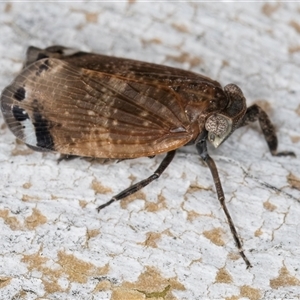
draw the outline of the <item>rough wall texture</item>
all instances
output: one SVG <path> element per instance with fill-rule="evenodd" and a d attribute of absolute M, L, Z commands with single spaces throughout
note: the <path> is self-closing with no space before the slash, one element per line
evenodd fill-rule
<path fill-rule="evenodd" d="M 204 74 L 225 84 L 233 82 L 241 87 L 249 103 L 259 103 L 268 113 L 276 126 L 279 140 L 279 149 L 294 151 L 298 158 L 271 156 L 257 124 L 239 130 L 217 150 L 209 149 L 218 166 L 229 209 L 253 268 L 246 270 L 244 262 L 239 256 L 223 213 L 218 202 L 210 173 L 200 160 L 193 146 L 182 149 L 160 179 L 131 198 L 111 206 L 99 214 L 94 210 L 98 205 L 139 179 L 147 178 L 155 169 L 163 157 L 146 158 L 105 165 L 78 159 L 57 164 L 58 155 L 33 152 L 17 141 L 0 118 L 0 224 L 1 228 L 0 251 L 0 299 L 160 299 L 269 299 L 280 298 L 295 299 L 300 297 L 300 180 L 299 162 L 300 152 L 300 4 L 255 2 L 249 3 L 135 2 L 86 2 L 57 3 L 0 3 L 0 91 L 4 88 L 21 69 L 26 48 L 31 44 L 42 48 L 58 44 L 83 50 L 171 65 Z"/>

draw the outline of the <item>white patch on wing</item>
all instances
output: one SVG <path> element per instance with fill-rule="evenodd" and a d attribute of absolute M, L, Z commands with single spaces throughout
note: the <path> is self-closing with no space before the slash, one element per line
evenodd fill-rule
<path fill-rule="evenodd" d="M 80 50 L 69 48 L 66 48 L 62 49 L 64 55 L 66 56 L 70 56 L 75 54 L 81 51 L 78 51 Z"/>
<path fill-rule="evenodd" d="M 178 128 L 174 128 L 169 131 L 173 133 L 182 132 L 186 132 L 187 130 L 183 127 L 176 127 Z"/>
<path fill-rule="evenodd" d="M 23 141 L 27 144 L 34 146 L 37 146 L 37 140 L 35 130 L 35 128 L 33 124 L 30 119 L 27 119 L 21 122 L 21 123 L 24 127 L 23 129 L 24 137 Z"/>

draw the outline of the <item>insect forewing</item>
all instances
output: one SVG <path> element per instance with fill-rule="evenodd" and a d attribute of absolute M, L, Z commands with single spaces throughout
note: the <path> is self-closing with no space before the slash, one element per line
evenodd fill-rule
<path fill-rule="evenodd" d="M 52 150 L 62 154 L 106 158 L 131 158 L 155 155 L 173 150 L 196 140 L 201 131 L 205 130 L 204 122 L 209 113 L 220 111 L 226 107 L 228 100 L 219 84 L 204 76 L 178 69 L 149 63 L 82 52 L 54 45 L 44 50 L 32 47 L 28 48 L 25 68 L 3 92 L 1 98 L 1 108 L 6 122 L 15 135 L 29 146 L 39 151 Z"/>
<path fill-rule="evenodd" d="M 29 145 L 57 151 L 61 153 L 85 156 L 125 158 L 147 156 L 177 148 L 187 143 L 191 138 L 188 120 L 178 96 L 170 88 L 138 82 L 120 77 L 76 67 L 68 63 L 55 59 L 44 59 L 33 63 L 20 74 L 11 85 L 4 90 L 1 101 L 2 110 L 8 125 L 15 135 Z"/>

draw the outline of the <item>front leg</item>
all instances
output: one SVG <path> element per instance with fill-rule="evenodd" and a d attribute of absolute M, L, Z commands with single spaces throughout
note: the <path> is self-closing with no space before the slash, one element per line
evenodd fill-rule
<path fill-rule="evenodd" d="M 240 255 L 246 264 L 247 268 L 252 267 L 247 257 L 244 252 L 242 247 L 242 243 L 238 235 L 232 219 L 225 202 L 225 198 L 218 172 L 216 165 L 213 159 L 209 155 L 207 151 L 206 141 L 207 135 L 204 133 L 203 135 L 196 144 L 196 148 L 200 156 L 205 162 L 209 168 L 212 175 L 216 190 L 218 199 L 224 212 L 226 217 L 232 234 L 236 245 Z"/>
<path fill-rule="evenodd" d="M 265 111 L 260 107 L 255 104 L 249 107 L 248 107 L 246 112 L 241 122 L 238 127 L 241 127 L 249 124 L 258 120 L 266 141 L 270 150 L 271 154 L 274 156 L 295 156 L 294 152 L 289 151 L 277 152 L 278 141 L 276 133 L 275 128 Z"/>

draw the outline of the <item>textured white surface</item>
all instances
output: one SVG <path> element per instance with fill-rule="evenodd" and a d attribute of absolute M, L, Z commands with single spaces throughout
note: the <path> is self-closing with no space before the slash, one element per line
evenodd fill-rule
<path fill-rule="evenodd" d="M 297 158 L 271 156 L 257 124 L 239 130 L 217 150 L 210 148 L 210 153 L 217 163 L 229 209 L 253 268 L 246 271 L 244 262 L 238 255 L 229 229 L 217 199 L 209 171 L 200 160 L 193 146 L 181 149 L 172 163 L 160 179 L 146 188 L 131 201 L 112 205 L 98 215 L 95 208 L 132 183 L 149 176 L 157 167 L 163 156 L 126 161 L 117 164 L 101 165 L 78 159 L 57 164 L 58 155 L 34 153 L 16 141 L 1 119 L 0 140 L 0 223 L 1 228 L 0 251 L 0 299 L 126 299 L 144 299 L 157 293 L 155 299 L 271 299 L 278 298 L 295 299 L 300 297 L 300 186 L 300 80 L 300 3 L 277 3 L 189 3 L 87 2 L 77 3 L 0 3 L 0 90 L 4 88 L 21 68 L 26 48 L 31 44 L 42 48 L 58 44 L 83 50 L 171 65 L 204 74 L 225 84 L 233 82 L 239 85 L 250 104 L 259 100 L 276 126 L 279 140 L 279 150 L 295 151 Z"/>

